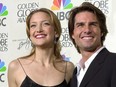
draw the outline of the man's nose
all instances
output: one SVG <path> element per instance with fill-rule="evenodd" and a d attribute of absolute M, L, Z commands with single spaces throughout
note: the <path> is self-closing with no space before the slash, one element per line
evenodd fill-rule
<path fill-rule="evenodd" d="M 84 33 L 91 33 L 91 27 L 88 25 L 86 25 L 84 29 Z"/>

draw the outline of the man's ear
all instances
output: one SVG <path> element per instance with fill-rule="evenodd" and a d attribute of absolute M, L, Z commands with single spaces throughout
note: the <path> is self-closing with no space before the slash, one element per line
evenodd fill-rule
<path fill-rule="evenodd" d="M 101 33 L 101 38 L 104 34 L 105 33 Z"/>
<path fill-rule="evenodd" d="M 72 37 L 74 40 L 74 35 L 72 33 Z"/>

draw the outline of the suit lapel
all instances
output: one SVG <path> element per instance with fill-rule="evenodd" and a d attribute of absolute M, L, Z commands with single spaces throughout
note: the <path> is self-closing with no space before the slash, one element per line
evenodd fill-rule
<path fill-rule="evenodd" d="M 104 49 L 102 49 L 100 53 L 97 55 L 90 65 L 86 73 L 85 74 L 85 75 L 80 85 L 80 87 L 84 87 L 88 84 L 86 83 L 90 83 L 88 82 L 92 80 L 92 79 L 95 75 L 96 73 L 97 75 L 98 70 L 99 72 L 101 68 L 102 70 L 102 66 L 105 59 L 109 52 L 108 51 L 105 47 Z"/>
<path fill-rule="evenodd" d="M 77 67 L 74 69 L 73 76 L 70 83 L 70 87 L 77 87 L 77 75 L 76 77 L 77 71 Z"/>

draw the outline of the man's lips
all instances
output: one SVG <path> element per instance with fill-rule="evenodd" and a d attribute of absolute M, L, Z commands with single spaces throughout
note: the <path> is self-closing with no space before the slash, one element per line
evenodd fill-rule
<path fill-rule="evenodd" d="M 93 36 L 82 36 L 81 39 L 88 40 L 90 40 L 94 38 Z"/>

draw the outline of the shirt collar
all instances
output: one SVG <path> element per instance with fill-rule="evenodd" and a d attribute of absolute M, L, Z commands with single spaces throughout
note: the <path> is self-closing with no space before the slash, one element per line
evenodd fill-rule
<path fill-rule="evenodd" d="M 88 68 L 91 63 L 99 52 L 104 48 L 106 47 L 103 46 L 99 49 L 93 54 L 92 55 L 85 63 L 85 68 Z"/>

